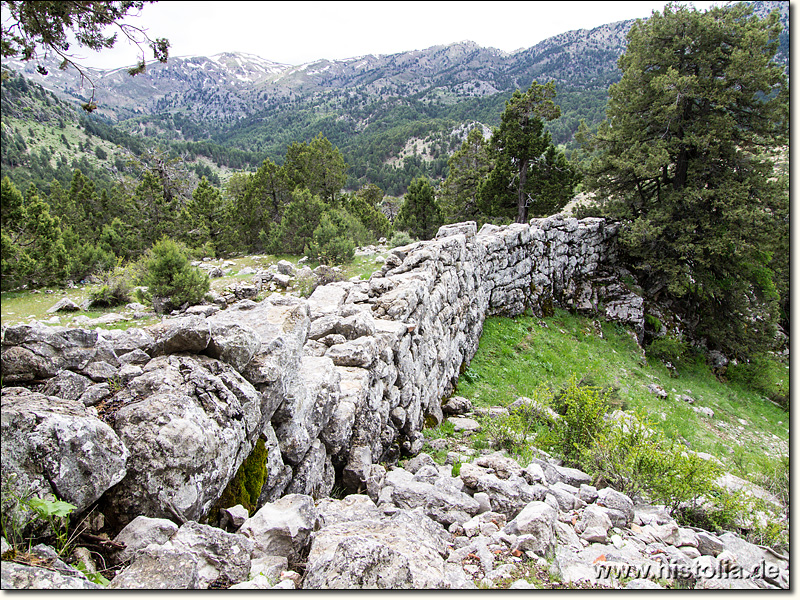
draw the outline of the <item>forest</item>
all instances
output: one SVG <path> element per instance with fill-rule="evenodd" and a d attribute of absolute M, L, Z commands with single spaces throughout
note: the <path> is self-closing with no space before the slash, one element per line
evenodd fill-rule
<path fill-rule="evenodd" d="M 677 8 L 663 16 L 665 31 L 681 30 L 670 51 L 691 57 L 672 64 L 661 55 L 666 43 L 652 27 L 632 29 L 627 53 L 620 59 L 621 78 L 608 89 L 578 90 L 534 81 L 528 89 L 448 104 L 406 94 L 368 102 L 366 96 L 338 94 L 265 106 L 273 112 L 268 136 L 256 116 L 224 130 L 199 124 L 187 115 L 164 113 L 137 122 L 138 133 L 67 105 L 40 86 L 12 73 L 2 84 L 2 152 L 3 290 L 59 285 L 86 280 L 143 259 L 158 241 L 168 237 L 180 243 L 191 256 L 229 256 L 260 252 L 306 254 L 326 264 L 350 259 L 355 247 L 401 234 L 409 240 L 430 238 L 441 224 L 467 220 L 501 224 L 559 212 L 579 190 L 593 193 L 599 202 L 583 212 L 625 222 L 622 238 L 625 262 L 652 296 L 669 296 L 700 336 L 733 353 L 765 348 L 775 324 L 788 328 L 788 176 L 787 171 L 788 85 L 783 66 L 771 61 L 783 39 L 776 15 L 762 20 L 747 17 L 747 7 L 731 7 L 712 14 Z M 329 115 L 330 102 L 347 105 L 351 120 Z M 716 43 L 740 49 L 737 53 L 719 55 L 710 50 Z M 706 74 L 735 73 L 731 81 Z M 727 22 L 731 32 L 720 32 L 717 21 Z M 488 137 L 482 124 L 494 127 Z"/>

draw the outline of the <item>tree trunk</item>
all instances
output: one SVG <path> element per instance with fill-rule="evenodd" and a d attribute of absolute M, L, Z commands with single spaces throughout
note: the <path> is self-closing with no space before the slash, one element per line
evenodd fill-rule
<path fill-rule="evenodd" d="M 528 213 L 527 200 L 525 192 L 526 184 L 527 180 L 528 160 L 524 160 L 520 167 L 518 193 L 518 212 L 516 222 L 525 224 L 528 219 Z"/>

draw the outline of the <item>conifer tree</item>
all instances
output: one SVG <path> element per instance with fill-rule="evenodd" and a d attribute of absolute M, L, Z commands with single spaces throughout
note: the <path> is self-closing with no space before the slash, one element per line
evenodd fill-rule
<path fill-rule="evenodd" d="M 745 355 L 769 345 L 776 316 L 776 293 L 771 266 L 783 235 L 779 233 L 788 229 L 788 189 L 775 174 L 769 154 L 788 142 L 788 87 L 783 68 L 771 61 L 778 47 L 779 24 L 777 12 L 762 21 L 752 15 L 751 6 L 741 3 L 700 12 L 691 7 L 671 4 L 630 29 L 627 51 L 619 60 L 622 79 L 610 88 L 607 118 L 590 145 L 598 153 L 589 170 L 588 184 L 606 204 L 608 214 L 622 221 L 621 240 L 628 259 L 651 294 L 667 295 L 679 303 L 687 324 L 696 336 L 706 336 L 710 345 L 732 354 Z"/>
<path fill-rule="evenodd" d="M 444 222 L 440 208 L 435 196 L 434 190 L 429 180 L 424 177 L 419 177 L 410 184 L 399 212 L 395 224 L 395 229 L 408 232 L 413 237 L 424 240 L 432 239 Z"/>
<path fill-rule="evenodd" d="M 20 193 L 7 176 L 2 179 L 1 203 L 2 227 L 0 233 L 2 237 L 2 289 L 13 289 L 22 285 L 35 286 L 62 282 L 67 274 L 68 259 L 62 238 L 59 220 L 51 215 L 47 204 L 40 196 L 36 188 L 32 185 L 25 196 Z"/>
<path fill-rule="evenodd" d="M 489 142 L 485 139 L 482 126 L 475 126 L 469 132 L 460 149 L 453 154 L 448 161 L 448 176 L 442 185 L 440 202 L 447 221 L 452 222 L 471 220 L 482 220 L 482 214 L 480 210 L 479 193 L 480 187 L 491 170 L 493 165 L 489 150 Z"/>
<path fill-rule="evenodd" d="M 556 91 L 554 81 L 541 85 L 534 81 L 525 93 L 516 90 L 506 105 L 499 127 L 493 132 L 491 143 L 494 155 L 494 166 L 481 190 L 481 208 L 486 215 L 513 218 L 519 223 L 527 222 L 530 212 L 542 217 L 556 212 L 570 200 L 580 177 L 561 152 L 552 145 L 550 134 L 544 129 L 544 122 L 560 117 L 560 109 L 554 102 Z"/>

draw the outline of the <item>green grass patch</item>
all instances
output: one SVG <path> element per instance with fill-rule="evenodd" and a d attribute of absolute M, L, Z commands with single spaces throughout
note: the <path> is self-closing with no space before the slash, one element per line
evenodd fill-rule
<path fill-rule="evenodd" d="M 555 390 L 566 388 L 572 378 L 589 380 L 596 387 L 614 390 L 610 407 L 643 414 L 668 438 L 689 446 L 692 450 L 714 454 L 732 472 L 748 478 L 758 478 L 764 469 L 758 462 L 766 455 L 775 458 L 788 454 L 789 415 L 746 381 L 720 381 L 700 357 L 689 357 L 680 365 L 677 378 L 660 360 L 646 360 L 630 331 L 619 325 L 574 315 L 557 309 L 553 317 L 490 318 L 486 320 L 478 352 L 459 379 L 456 393 L 470 399 L 476 407 L 507 406 L 521 396 L 532 397 L 543 387 Z M 788 389 L 788 370 L 774 360 L 770 372 Z M 670 395 L 662 400 L 647 390 L 649 384 L 661 385 Z M 691 406 L 712 408 L 714 416 L 710 418 L 693 411 Z M 689 396 L 695 403 L 685 402 L 678 396 Z"/>

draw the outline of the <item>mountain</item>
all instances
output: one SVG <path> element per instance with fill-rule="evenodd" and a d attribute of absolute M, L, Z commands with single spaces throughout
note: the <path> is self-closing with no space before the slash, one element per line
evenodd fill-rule
<path fill-rule="evenodd" d="M 556 81 L 562 117 L 548 124 L 555 142 L 570 145 L 582 118 L 591 126 L 603 120 L 607 88 L 621 77 L 616 62 L 625 49 L 626 35 L 635 21 L 630 20 L 561 33 L 526 49 L 508 53 L 467 41 L 389 55 L 369 55 L 343 60 L 320 60 L 297 66 L 276 63 L 254 55 L 230 52 L 208 57 L 173 57 L 165 64 L 153 62 L 144 73 L 131 78 L 124 68 L 111 70 L 85 69 L 96 87 L 95 100 L 99 108 L 92 118 L 102 117 L 132 134 L 145 134 L 163 144 L 183 144 L 181 152 L 208 154 L 205 144 L 212 143 L 280 160 L 287 146 L 295 141 L 308 141 L 320 132 L 341 149 L 351 167 L 351 186 L 369 182 L 402 191 L 413 174 L 396 172 L 409 164 L 414 174 L 443 175 L 447 157 L 459 146 L 469 123 L 496 125 L 507 98 L 516 89 L 525 89 L 534 81 Z M 43 78 L 31 63 L 7 60 L 5 65 L 70 101 L 86 102 L 92 90 L 71 71 L 61 72 L 55 64 L 46 66 L 50 74 Z M 778 59 L 788 66 L 788 2 L 754 2 L 755 13 L 761 16 L 778 7 L 785 27 Z"/>

